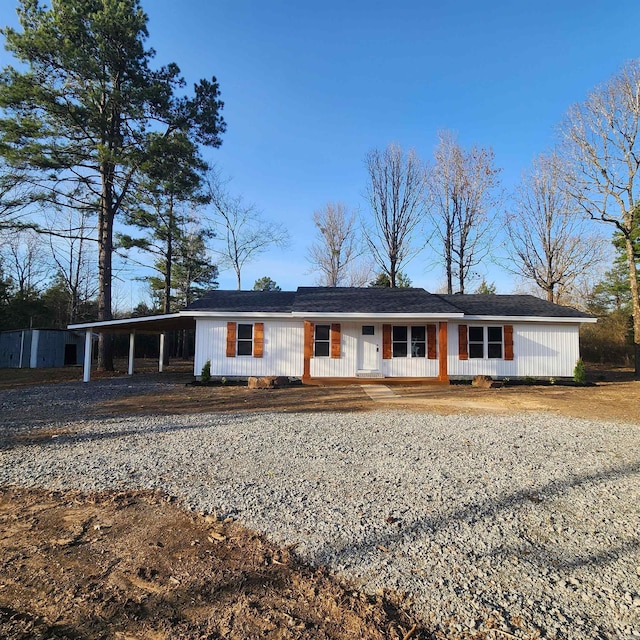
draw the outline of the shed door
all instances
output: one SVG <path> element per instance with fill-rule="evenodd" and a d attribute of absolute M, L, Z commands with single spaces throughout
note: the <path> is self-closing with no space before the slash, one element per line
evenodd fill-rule
<path fill-rule="evenodd" d="M 380 351 L 380 333 L 378 325 L 362 325 L 358 343 L 358 370 L 375 371 L 379 371 Z"/>
<path fill-rule="evenodd" d="M 78 363 L 77 358 L 77 344 L 64 344 L 65 351 L 64 356 L 64 366 L 72 365 L 76 365 Z"/>

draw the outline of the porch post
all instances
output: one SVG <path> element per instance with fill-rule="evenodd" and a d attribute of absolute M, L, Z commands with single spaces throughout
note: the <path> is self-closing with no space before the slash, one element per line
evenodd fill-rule
<path fill-rule="evenodd" d="M 84 360 L 83 371 L 83 382 L 86 383 L 90 381 L 91 362 L 92 352 L 92 328 L 87 328 L 85 334 Z"/>
<path fill-rule="evenodd" d="M 159 362 L 158 371 L 163 372 L 164 357 L 165 345 L 165 332 L 160 334 L 159 357 Z"/>
<path fill-rule="evenodd" d="M 440 322 L 439 325 L 438 346 L 439 362 L 439 371 L 438 380 L 442 382 L 449 382 L 448 369 L 448 354 L 447 350 L 448 340 L 448 322 Z"/>
<path fill-rule="evenodd" d="M 131 330 L 129 337 L 129 347 L 128 370 L 128 375 L 132 377 L 134 370 L 134 365 L 135 343 L 135 330 Z"/>
<path fill-rule="evenodd" d="M 313 339 L 314 325 L 311 321 L 304 320 L 304 336 L 303 359 L 303 374 L 302 381 L 307 383 L 310 379 L 310 363 L 313 351 Z"/>

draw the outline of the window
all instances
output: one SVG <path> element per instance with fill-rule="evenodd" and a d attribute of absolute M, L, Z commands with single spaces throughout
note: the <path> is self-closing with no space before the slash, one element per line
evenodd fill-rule
<path fill-rule="evenodd" d="M 469 358 L 484 358 L 484 326 L 469 326 L 469 333 L 468 344 L 469 354 Z"/>
<path fill-rule="evenodd" d="M 503 326 L 469 326 L 468 341 L 469 358 L 477 358 L 500 359 L 503 357 Z"/>
<path fill-rule="evenodd" d="M 375 335 L 375 326 L 373 325 L 363 325 L 362 328 L 362 335 Z"/>
<path fill-rule="evenodd" d="M 330 354 L 330 325 L 326 325 L 316 324 L 314 331 L 314 356 L 319 357 L 328 357 Z"/>
<path fill-rule="evenodd" d="M 426 357 L 426 326 L 411 326 L 411 357 L 419 357 L 423 358 Z"/>
<path fill-rule="evenodd" d="M 392 355 L 394 358 L 415 357 L 426 357 L 426 326 L 392 326 Z"/>
<path fill-rule="evenodd" d="M 253 324 L 239 324 L 237 326 L 237 356 L 251 356 L 253 347 Z"/>
<path fill-rule="evenodd" d="M 407 347 L 408 327 L 404 326 L 393 326 L 392 331 L 392 354 L 394 358 L 403 357 L 407 357 L 408 351 Z"/>
<path fill-rule="evenodd" d="M 494 358 L 501 359 L 503 354 L 503 330 L 501 326 L 493 326 L 487 327 L 488 336 L 487 347 L 487 353 L 489 359 Z"/>

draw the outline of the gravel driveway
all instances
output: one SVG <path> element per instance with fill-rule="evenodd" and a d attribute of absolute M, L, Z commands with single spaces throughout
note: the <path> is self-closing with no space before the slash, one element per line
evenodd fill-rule
<path fill-rule="evenodd" d="M 497 626 L 518 637 L 609 638 L 640 637 L 640 427 L 533 414 L 518 416 L 437 415 L 403 412 L 271 414 L 230 415 L 220 414 L 69 420 L 70 409 L 81 415 L 83 402 L 119 391 L 95 383 L 90 387 L 60 385 L 35 389 L 30 402 L 61 402 L 61 414 L 50 409 L 50 422 L 21 409 L 20 393 L 0 391 L 0 483 L 49 488 L 92 490 L 127 487 L 159 489 L 182 498 L 193 509 L 229 514 L 280 542 L 297 544 L 297 553 L 308 561 L 327 565 L 372 592 L 382 587 L 401 591 L 423 619 L 436 628 L 463 631 Z M 34 434 L 52 427 L 63 434 L 22 444 L 7 437 L 34 428 Z"/>

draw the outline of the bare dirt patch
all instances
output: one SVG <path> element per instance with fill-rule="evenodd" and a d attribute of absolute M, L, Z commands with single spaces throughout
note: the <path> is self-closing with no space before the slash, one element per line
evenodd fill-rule
<path fill-rule="evenodd" d="M 333 411 L 367 411 L 385 408 L 398 408 L 446 414 L 494 412 L 511 413 L 547 411 L 577 417 L 635 423 L 640 422 L 640 381 L 628 382 L 601 382 L 594 386 L 581 387 L 521 385 L 490 389 L 475 388 L 468 385 L 433 385 L 391 386 L 394 396 L 373 401 L 358 384 L 343 386 L 303 386 L 271 390 L 250 390 L 245 387 L 175 387 L 167 389 L 161 398 L 147 394 L 133 395 L 101 403 L 93 408 L 94 412 L 118 415 L 230 412 L 280 411 L 284 412 Z"/>
<path fill-rule="evenodd" d="M 0 636 L 7 639 L 82 638 L 141 638 L 158 640 L 173 638 L 425 638 L 430 637 L 385 594 L 374 597 L 361 595 L 323 569 L 312 569 L 299 563 L 292 550 L 279 548 L 233 522 L 220 522 L 216 517 L 186 513 L 157 493 L 105 493 L 89 495 L 41 492 L 4 487 L 0 491 Z"/>

